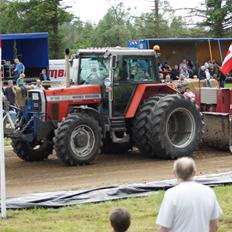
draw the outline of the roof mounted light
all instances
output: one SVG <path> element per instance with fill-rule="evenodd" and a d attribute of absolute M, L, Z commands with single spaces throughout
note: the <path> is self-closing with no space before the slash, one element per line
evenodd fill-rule
<path fill-rule="evenodd" d="M 153 48 L 153 50 L 157 52 L 160 51 L 160 46 L 158 45 L 154 45 Z"/>

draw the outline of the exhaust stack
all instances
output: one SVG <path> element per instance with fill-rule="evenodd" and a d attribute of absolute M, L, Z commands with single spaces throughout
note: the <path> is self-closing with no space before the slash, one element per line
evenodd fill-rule
<path fill-rule="evenodd" d="M 66 86 L 67 88 L 70 87 L 70 66 L 69 59 L 70 51 L 67 47 L 65 50 L 65 65 L 66 79 Z"/>

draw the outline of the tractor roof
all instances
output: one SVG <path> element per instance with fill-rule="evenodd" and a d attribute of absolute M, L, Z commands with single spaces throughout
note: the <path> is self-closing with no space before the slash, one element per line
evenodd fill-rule
<path fill-rule="evenodd" d="M 119 47 L 111 47 L 109 48 L 95 48 L 79 49 L 77 52 L 77 56 L 84 55 L 100 55 L 105 56 L 107 57 L 112 55 L 137 56 L 153 56 L 157 57 L 157 53 L 154 50 L 150 49 L 139 49 L 135 48 Z"/>

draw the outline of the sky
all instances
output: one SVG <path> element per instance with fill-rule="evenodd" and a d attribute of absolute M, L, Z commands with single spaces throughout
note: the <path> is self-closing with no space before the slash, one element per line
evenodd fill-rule
<path fill-rule="evenodd" d="M 92 23 L 97 23 L 106 13 L 108 8 L 116 2 L 120 2 L 120 0 L 62 0 L 65 5 L 71 6 L 70 11 L 70 12 L 79 17 L 83 21 L 88 21 Z M 153 1 L 151 0 L 123 0 L 124 6 L 129 7 L 132 9 L 132 13 L 139 15 L 140 14 L 145 12 L 149 12 L 149 11 L 153 6 Z M 169 0 L 170 5 L 175 9 L 177 8 L 194 7 L 201 5 L 199 4 L 204 2 L 204 0 Z M 181 14 L 180 10 L 178 14 Z"/>

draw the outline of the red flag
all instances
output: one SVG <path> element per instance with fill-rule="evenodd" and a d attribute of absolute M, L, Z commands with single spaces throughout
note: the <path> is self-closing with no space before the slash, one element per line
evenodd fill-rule
<path fill-rule="evenodd" d="M 231 44 L 224 60 L 221 67 L 221 72 L 225 75 L 227 75 L 232 69 L 232 44 Z"/>

